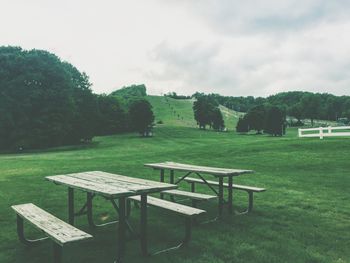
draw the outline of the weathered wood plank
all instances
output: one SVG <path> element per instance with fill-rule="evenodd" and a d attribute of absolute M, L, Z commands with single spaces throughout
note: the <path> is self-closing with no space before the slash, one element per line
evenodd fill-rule
<path fill-rule="evenodd" d="M 232 187 L 234 189 L 247 191 L 256 192 L 263 192 L 267 190 L 265 188 L 261 188 L 249 186 L 233 184 Z M 196 183 L 205 184 L 203 180 L 195 178 L 190 178 L 188 177 L 183 180 L 190 183 L 192 182 Z M 207 180 L 207 182 L 211 185 L 213 185 L 218 186 L 219 184 L 218 182 L 214 181 Z M 227 188 L 228 187 L 228 183 L 224 183 L 223 186 Z"/>
<path fill-rule="evenodd" d="M 134 194 L 133 192 L 122 187 L 118 187 L 106 184 L 102 184 L 97 182 L 89 181 L 83 179 L 77 178 L 72 177 L 72 173 L 71 175 L 60 175 L 44 177 L 48 180 L 58 184 L 62 184 L 67 186 L 85 191 L 102 195 L 108 197 L 110 197 L 115 198 L 119 196 L 125 196 Z"/>
<path fill-rule="evenodd" d="M 160 199 L 153 197 L 148 196 L 147 199 L 147 204 L 153 206 L 158 207 L 178 213 L 189 217 L 198 215 L 206 212 L 207 211 L 203 210 L 183 205 Z M 141 196 L 131 196 L 133 197 L 129 197 L 129 199 L 140 202 L 141 200 Z"/>
<path fill-rule="evenodd" d="M 92 238 L 91 235 L 80 230 L 71 225 L 70 225 L 56 217 L 45 211 L 31 203 L 26 204 L 18 205 L 11 206 L 18 215 L 27 220 L 37 228 L 42 231 L 47 235 L 55 242 L 62 246 L 67 243 L 72 242 L 86 240 Z"/>
<path fill-rule="evenodd" d="M 79 178 L 98 182 L 128 189 L 136 194 L 141 193 L 145 193 L 145 192 L 149 193 L 158 192 L 161 190 L 175 189 L 179 186 L 173 185 L 175 184 L 161 183 L 156 181 L 148 180 L 137 178 L 110 173 L 99 171 L 93 171 L 89 172 L 79 173 L 79 175 L 73 174 L 72 177 L 79 177 Z"/>
<path fill-rule="evenodd" d="M 217 198 L 217 196 L 210 195 L 198 193 L 191 192 L 178 190 L 167 190 L 160 193 L 162 193 L 175 196 L 187 197 L 191 199 L 198 200 L 208 200 Z"/>
<path fill-rule="evenodd" d="M 145 166 L 154 168 L 155 169 L 165 169 L 182 171 L 187 172 L 196 172 L 200 173 L 211 174 L 217 176 L 224 176 L 233 175 L 237 176 L 243 174 L 249 173 L 253 173 L 253 171 L 251 170 L 232 169 L 213 167 L 201 166 L 185 164 L 172 162 L 166 162 L 162 163 L 159 163 L 145 164 Z"/>

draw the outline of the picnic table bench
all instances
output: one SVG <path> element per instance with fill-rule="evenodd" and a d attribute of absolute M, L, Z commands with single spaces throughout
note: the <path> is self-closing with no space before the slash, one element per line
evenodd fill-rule
<path fill-rule="evenodd" d="M 249 199 L 248 204 L 249 202 L 248 207 L 246 211 L 239 213 L 241 214 L 248 213 L 252 211 L 253 207 L 253 193 L 257 193 L 266 191 L 266 189 L 264 188 L 255 187 L 242 185 L 232 184 L 232 188 L 238 190 L 246 191 L 248 194 Z M 205 184 L 202 179 L 192 178 L 188 178 L 188 177 L 183 180 L 191 184 L 191 191 L 195 193 L 195 185 L 196 183 L 201 184 Z M 216 181 L 211 181 L 207 180 L 207 184 L 214 186 L 219 186 L 219 183 Z M 223 183 L 224 188 L 228 188 L 229 187 L 228 183 Z"/>
<path fill-rule="evenodd" d="M 86 172 L 52 176 L 45 177 L 46 179 L 55 183 L 68 186 L 68 213 L 69 223 L 73 225 L 75 216 L 87 214 L 89 224 L 93 227 L 100 226 L 93 223 L 93 217 L 92 204 L 94 196 L 101 196 L 110 201 L 119 215 L 118 221 L 118 261 L 121 261 L 125 251 L 126 241 L 126 228 L 131 231 L 131 227 L 127 219 L 127 199 L 139 202 L 141 211 L 140 216 L 140 240 L 142 253 L 149 256 L 147 245 L 147 206 L 150 205 L 161 207 L 166 209 L 170 209 L 184 215 L 186 210 L 190 217 L 206 212 L 205 211 L 189 207 L 185 209 L 185 206 L 181 207 L 177 204 L 171 205 L 168 203 L 163 203 L 148 194 L 157 193 L 167 190 L 173 190 L 177 188 L 177 185 L 147 180 L 109 173 L 98 171 L 91 172 Z M 83 191 L 87 193 L 87 200 L 83 207 L 76 213 L 74 207 L 74 189 Z M 187 242 L 190 235 L 190 230 L 186 230 L 186 237 L 183 243 Z M 186 227 L 190 229 L 190 223 L 187 222 Z M 118 203 L 114 202 L 118 198 Z"/>
<path fill-rule="evenodd" d="M 227 203 L 228 207 L 228 211 L 231 215 L 233 211 L 233 178 L 232 177 L 255 172 L 251 170 L 232 169 L 213 167 L 201 166 L 185 164 L 173 162 L 165 162 L 161 163 L 155 163 L 145 164 L 146 167 L 150 167 L 156 170 L 160 170 L 160 181 L 163 182 L 165 181 L 165 170 L 170 170 L 170 177 L 169 182 L 173 184 L 178 184 L 182 181 L 186 179 L 189 175 L 194 174 L 206 185 L 215 193 L 218 198 L 218 213 L 220 218 L 223 214 L 224 198 L 224 188 L 228 188 L 228 198 Z M 218 191 L 212 186 L 214 185 L 210 183 L 203 177 L 203 173 L 218 178 L 217 187 L 218 185 Z M 174 171 L 185 172 L 185 175 L 179 178 L 175 182 L 175 178 Z M 228 182 L 224 184 L 224 178 L 227 178 Z M 191 190 L 194 192 L 194 189 Z"/>
<path fill-rule="evenodd" d="M 55 263 L 59 263 L 62 262 L 62 250 L 64 245 L 70 243 L 88 240 L 93 237 L 91 235 L 86 233 L 63 221 L 38 207 L 31 203 L 26 204 L 16 205 L 12 206 L 12 208 L 17 214 L 17 231 L 19 239 L 24 243 L 28 245 L 36 243 L 45 240 L 49 238 L 53 241 L 53 258 Z M 24 231 L 24 219 L 31 223 L 35 227 L 43 232 L 47 237 L 31 240 L 25 238 Z"/>

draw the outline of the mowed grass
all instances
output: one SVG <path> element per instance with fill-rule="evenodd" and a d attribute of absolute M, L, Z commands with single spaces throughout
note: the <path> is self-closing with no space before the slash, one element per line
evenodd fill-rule
<path fill-rule="evenodd" d="M 239 135 L 233 132 L 221 133 L 210 131 L 201 131 L 171 118 L 159 102 L 154 108 L 164 123 L 155 128 L 155 137 L 142 139 L 135 134 L 127 134 L 95 138 L 92 145 L 85 147 L 69 147 L 34 153 L 0 155 L 0 262 L 13 262 L 44 263 L 51 261 L 52 254 L 50 241 L 28 249 L 17 240 L 15 215 L 9 206 L 15 204 L 32 202 L 63 219 L 67 220 L 67 192 L 65 188 L 46 181 L 43 177 L 50 175 L 93 170 L 99 170 L 159 181 L 159 172 L 143 167 L 143 163 L 167 161 L 232 168 L 253 169 L 256 173 L 233 178 L 236 183 L 268 188 L 266 192 L 256 194 L 254 211 L 250 215 L 236 216 L 224 215 L 224 220 L 200 226 L 194 228 L 192 241 L 187 248 L 148 258 L 141 257 L 138 240 L 128 242 L 125 262 L 179 263 L 222 262 L 279 262 L 310 262 L 339 263 L 350 262 L 350 177 L 349 170 L 350 138 L 297 139 L 295 129 L 289 129 L 286 137 L 281 138 L 253 135 Z M 113 262 L 116 256 L 117 226 L 109 226 L 94 230 L 88 228 L 86 218 L 82 217 L 77 220 L 78 227 L 94 235 L 94 241 L 68 246 L 64 252 L 64 262 Z M 149 211 L 149 247 L 151 251 L 176 244 L 183 236 L 183 219 L 173 214 L 152 207 Z M 108 221 L 116 216 L 111 205 L 98 197 L 94 203 L 96 221 Z M 247 203 L 246 193 L 234 192 L 235 209 L 244 210 Z M 206 218 L 214 217 L 217 211 L 216 200 L 199 206 L 209 211 Z M 139 221 L 139 210 L 133 208 L 131 223 L 137 230 Z M 85 195 L 77 192 L 77 206 L 83 204 Z M 41 235 L 28 225 L 27 234 L 36 237 Z M 210 194 L 210 190 L 201 185 L 197 191 Z M 191 112 L 184 110 L 183 116 L 188 120 Z M 181 184 L 181 189 L 189 189 L 189 185 Z"/>

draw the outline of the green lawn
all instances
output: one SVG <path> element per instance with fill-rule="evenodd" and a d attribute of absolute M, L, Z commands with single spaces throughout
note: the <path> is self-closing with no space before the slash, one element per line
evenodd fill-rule
<path fill-rule="evenodd" d="M 233 132 L 221 133 L 194 129 L 191 111 L 191 104 L 187 101 L 170 101 L 183 118 L 179 120 L 171 115 L 171 111 L 164 98 L 152 97 L 157 120 L 161 119 L 165 123 L 155 128 L 155 138 L 140 138 L 135 134 L 128 134 L 95 138 L 92 145 L 87 147 L 67 147 L 34 153 L 0 155 L 0 262 L 12 262 L 45 263 L 51 260 L 51 243 L 47 243 L 28 249 L 17 241 L 15 215 L 9 205 L 32 202 L 63 219 L 67 218 L 67 204 L 66 189 L 44 180 L 44 176 L 91 170 L 102 170 L 136 177 L 159 180 L 158 173 L 142 166 L 146 162 L 172 161 L 231 168 L 254 169 L 256 173 L 235 178 L 235 182 L 254 186 L 267 187 L 268 191 L 256 195 L 254 211 L 249 215 L 226 217 L 223 221 L 196 227 L 193 232 L 193 239 L 188 248 L 156 256 L 146 259 L 141 256 L 138 241 L 129 241 L 125 262 L 185 263 L 194 262 L 255 262 L 277 263 L 320 262 L 350 262 L 350 177 L 350 138 L 297 139 L 295 129 L 289 129 L 287 136 L 282 138 L 254 135 L 239 135 Z M 67 247 L 64 252 L 65 262 L 112 262 L 116 255 L 116 226 L 110 226 L 95 230 L 88 229 L 86 217 L 77 219 L 77 226 L 95 236 L 93 241 Z M 152 207 L 149 211 L 149 246 L 151 250 L 163 248 L 176 243 L 183 236 L 183 226 L 181 218 Z M 102 199 L 96 199 L 96 219 L 109 220 L 115 216 L 112 207 Z M 245 193 L 235 192 L 235 208 L 244 210 L 247 199 Z M 216 201 L 201 206 L 209 212 L 208 218 L 216 215 Z M 138 210 L 133 210 L 131 224 L 138 227 Z M 27 233 L 38 237 L 37 231 L 27 227 Z M 80 193 L 77 197 L 78 203 L 83 204 L 84 195 Z M 211 192 L 203 186 L 197 189 L 205 194 Z M 189 189 L 188 185 L 182 183 L 181 188 Z"/>

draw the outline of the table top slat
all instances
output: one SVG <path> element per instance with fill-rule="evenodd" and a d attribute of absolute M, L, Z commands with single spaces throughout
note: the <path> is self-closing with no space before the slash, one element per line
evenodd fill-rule
<path fill-rule="evenodd" d="M 109 197 L 114 197 L 131 195 L 134 193 L 129 190 L 121 187 L 118 187 L 106 184 L 102 184 L 98 182 L 89 181 L 87 180 L 81 179 L 77 177 L 73 177 L 73 174 L 68 174 L 70 175 L 65 175 L 47 176 L 46 179 L 55 183 L 60 184 L 66 185 L 73 188 L 78 189 L 89 192 L 103 195 Z"/>
<path fill-rule="evenodd" d="M 146 186 L 153 189 L 157 190 L 168 190 L 177 188 L 177 186 L 173 184 L 166 183 L 155 181 L 144 179 L 133 177 L 126 176 L 122 175 L 99 171 L 93 171 L 95 172 L 90 172 L 102 177 L 112 179 L 121 182 L 129 183 L 135 185 Z"/>
<path fill-rule="evenodd" d="M 88 172 L 74 173 L 63 175 L 47 176 L 46 179 L 55 183 L 65 185 L 69 187 L 114 198 L 121 196 L 130 196 L 145 193 L 153 193 L 168 190 L 175 189 L 179 186 L 173 184 L 161 183 L 154 181 L 130 177 L 108 173 L 100 171 L 90 171 Z"/>
<path fill-rule="evenodd" d="M 182 171 L 187 172 L 196 172 L 200 173 L 211 174 L 217 176 L 222 176 L 235 175 L 235 176 L 248 173 L 253 173 L 253 171 L 252 170 L 232 169 L 213 167 L 201 166 L 185 164 L 172 162 L 164 162 L 162 163 L 157 163 L 145 164 L 145 166 L 154 168 L 155 169 L 165 169 Z"/>

